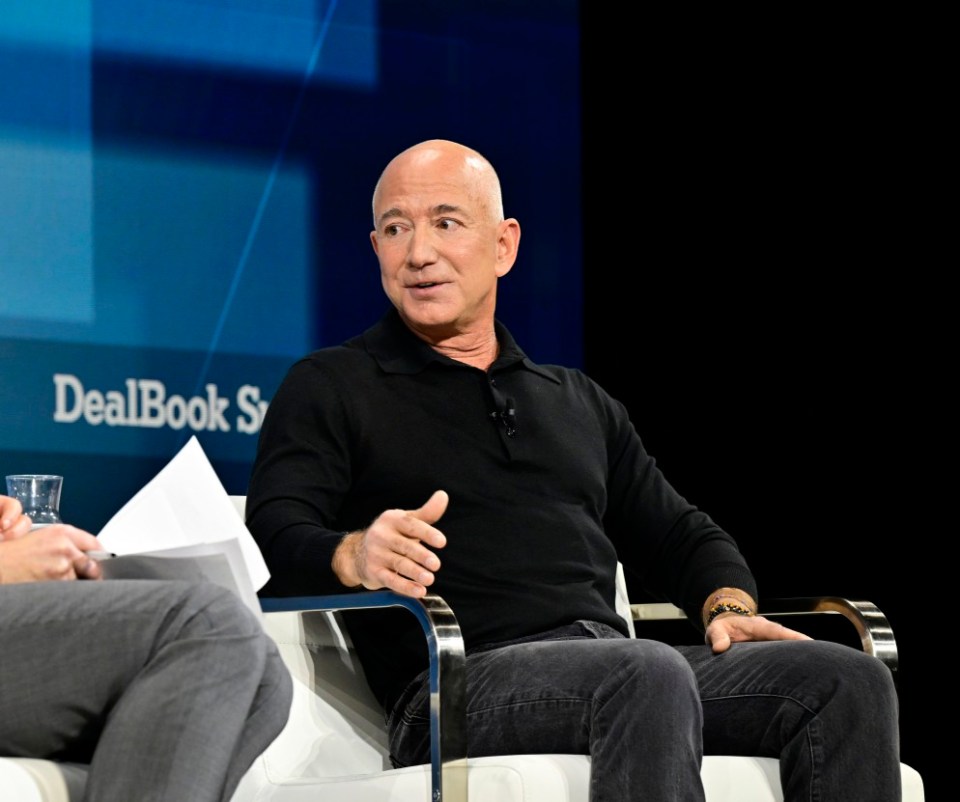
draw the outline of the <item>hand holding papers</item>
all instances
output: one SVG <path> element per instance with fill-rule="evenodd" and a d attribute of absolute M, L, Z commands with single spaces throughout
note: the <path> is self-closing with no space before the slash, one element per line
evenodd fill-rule
<path fill-rule="evenodd" d="M 260 606 L 255 592 L 267 582 L 270 575 L 258 547 L 195 437 L 191 438 L 179 453 L 110 520 L 97 536 L 103 547 L 119 556 L 101 563 L 104 578 L 148 578 L 205 579 L 232 588 L 259 617 Z"/>

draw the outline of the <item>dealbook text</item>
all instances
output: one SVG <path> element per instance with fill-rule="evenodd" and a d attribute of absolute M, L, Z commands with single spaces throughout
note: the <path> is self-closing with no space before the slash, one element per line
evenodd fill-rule
<path fill-rule="evenodd" d="M 124 380 L 124 390 L 87 389 L 76 375 L 58 373 L 53 376 L 55 391 L 55 408 L 53 418 L 54 422 L 72 424 L 82 420 L 93 427 L 102 424 L 109 426 L 182 429 L 188 427 L 194 431 L 233 431 L 227 415 L 231 400 L 222 396 L 216 384 L 206 383 L 205 394 L 189 397 L 168 393 L 165 384 L 157 379 L 131 378 Z M 237 391 L 235 399 L 239 413 L 234 420 L 238 432 L 251 435 L 258 433 L 269 402 L 261 398 L 261 388 L 245 383 Z"/>

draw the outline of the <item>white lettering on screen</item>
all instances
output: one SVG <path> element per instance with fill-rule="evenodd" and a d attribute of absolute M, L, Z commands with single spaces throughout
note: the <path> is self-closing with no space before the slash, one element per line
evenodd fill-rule
<path fill-rule="evenodd" d="M 205 385 L 205 394 L 188 397 L 177 394 L 170 394 L 162 381 L 146 378 L 126 378 L 123 389 L 87 389 L 79 378 L 72 374 L 57 373 L 53 377 L 55 396 L 54 422 L 72 424 L 83 422 L 92 426 L 106 425 L 123 427 L 189 429 L 196 431 L 233 431 L 227 415 L 232 402 L 221 394 L 218 386 L 212 382 Z M 235 399 L 239 412 L 234 421 L 238 432 L 245 434 L 258 433 L 269 402 L 261 398 L 260 387 L 244 383 L 237 391 Z"/>

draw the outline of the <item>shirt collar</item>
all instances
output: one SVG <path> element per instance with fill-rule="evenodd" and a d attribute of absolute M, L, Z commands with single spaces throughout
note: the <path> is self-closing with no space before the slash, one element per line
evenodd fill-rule
<path fill-rule="evenodd" d="M 395 308 L 391 307 L 379 322 L 362 334 L 363 345 L 386 373 L 413 374 L 420 372 L 432 363 L 452 367 L 469 367 L 462 363 L 440 354 L 412 332 L 402 320 Z M 494 320 L 495 331 L 500 350 L 498 357 L 491 366 L 490 372 L 499 371 L 519 363 L 527 369 L 556 382 L 556 377 L 532 362 L 518 345 L 509 331 L 500 321 Z"/>

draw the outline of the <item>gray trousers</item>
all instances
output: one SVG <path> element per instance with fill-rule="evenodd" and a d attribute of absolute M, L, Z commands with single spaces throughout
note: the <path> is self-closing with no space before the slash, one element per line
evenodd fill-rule
<path fill-rule="evenodd" d="M 574 753 L 591 755 L 591 802 L 704 802 L 700 765 L 704 753 L 779 757 L 785 802 L 899 802 L 901 798 L 897 697 L 890 670 L 877 659 L 849 646 L 823 641 L 786 641 L 734 644 L 727 652 L 714 656 L 706 646 L 670 646 L 656 641 L 626 638 L 603 624 L 583 622 L 506 645 L 467 653 L 468 754 L 472 756 L 518 753 Z M 414 681 L 390 716 L 391 756 L 397 766 L 429 762 L 429 687 Z"/>
<path fill-rule="evenodd" d="M 141 802 L 212 802 L 229 800 L 246 770 L 286 724 L 292 699 L 292 680 L 273 643 L 255 617 L 233 593 L 216 585 L 144 580 L 56 581 L 0 586 L 0 754 L 90 764 L 85 801 L 134 800 Z"/>

